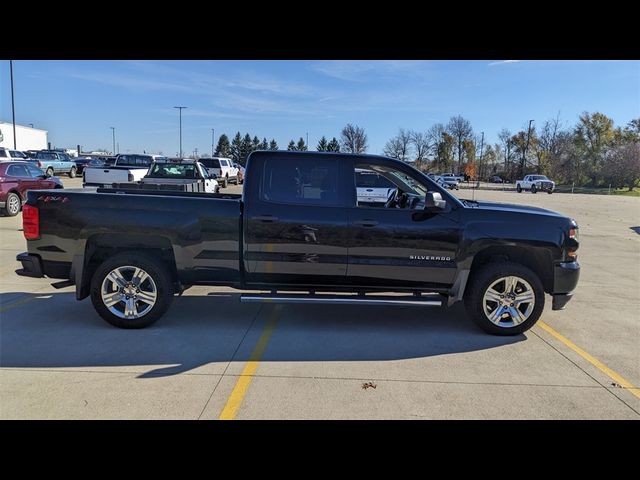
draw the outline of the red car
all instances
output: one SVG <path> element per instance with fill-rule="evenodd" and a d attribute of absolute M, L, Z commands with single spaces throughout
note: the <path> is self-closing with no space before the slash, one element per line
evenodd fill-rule
<path fill-rule="evenodd" d="M 0 162 L 0 210 L 8 216 L 15 216 L 21 209 L 22 203 L 26 200 L 26 190 L 49 189 L 63 188 L 61 181 L 56 177 L 47 177 L 42 170 L 29 162 L 10 161 L 8 162 Z"/>

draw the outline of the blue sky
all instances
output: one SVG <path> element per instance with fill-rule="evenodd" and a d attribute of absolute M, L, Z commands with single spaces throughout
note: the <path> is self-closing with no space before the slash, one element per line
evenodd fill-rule
<path fill-rule="evenodd" d="M 178 151 L 178 112 L 172 106 L 183 105 L 183 148 L 184 152 L 211 152 L 211 128 L 215 128 L 216 139 L 222 133 L 232 136 L 237 131 L 274 139 L 285 149 L 290 139 L 308 136 L 313 147 L 321 136 L 336 137 L 347 122 L 363 126 L 369 137 L 370 153 L 380 153 L 386 141 L 401 128 L 425 130 L 435 122 L 446 123 L 451 116 L 460 114 L 469 119 L 477 133 L 484 131 L 486 141 L 493 142 L 501 128 L 524 129 L 529 119 L 535 119 L 537 125 L 559 113 L 566 125 L 574 124 L 582 111 L 599 111 L 612 117 L 618 126 L 640 116 L 640 62 L 636 61 L 397 61 L 14 61 L 14 74 L 17 123 L 34 125 L 49 131 L 49 139 L 56 147 L 112 148 L 111 126 L 115 127 L 121 152 L 145 150 L 173 155 Z M 11 111 L 8 60 L 2 60 L 0 68 L 0 120 L 11 121 Z"/>

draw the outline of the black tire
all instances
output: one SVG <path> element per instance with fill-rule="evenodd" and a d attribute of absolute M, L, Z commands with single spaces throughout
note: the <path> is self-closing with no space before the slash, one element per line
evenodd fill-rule
<path fill-rule="evenodd" d="M 14 192 L 10 192 L 7 196 L 4 210 L 6 215 L 11 217 L 16 216 L 20 212 L 21 206 L 21 199 L 19 195 Z"/>
<path fill-rule="evenodd" d="M 537 189 L 534 183 L 531 187 L 531 192 L 532 194 L 536 194 L 537 193 Z"/>
<path fill-rule="evenodd" d="M 114 326 L 126 329 L 137 329 L 147 327 L 159 319 L 167 310 L 173 301 L 174 293 L 171 277 L 169 272 L 164 264 L 143 251 L 128 251 L 113 256 L 104 261 L 95 271 L 92 278 L 90 292 L 93 305 L 97 312 L 105 321 Z M 149 274 L 155 283 L 157 294 L 156 302 L 147 314 L 135 319 L 124 319 L 112 313 L 102 300 L 101 291 L 102 284 L 108 274 L 113 270 L 123 266 L 139 267 Z"/>
<path fill-rule="evenodd" d="M 225 177 L 225 178 L 221 180 L 222 184 L 222 188 L 226 188 L 228 184 L 228 177 Z"/>
<path fill-rule="evenodd" d="M 522 187 L 518 184 L 516 188 L 517 192 L 520 193 L 522 192 Z"/>
<path fill-rule="evenodd" d="M 473 272 L 466 289 L 464 301 L 466 309 L 470 317 L 481 329 L 490 334 L 501 336 L 512 336 L 525 332 L 535 324 L 543 312 L 545 300 L 543 285 L 538 276 L 530 269 L 520 264 L 509 262 L 494 262 L 484 265 L 478 272 Z M 498 279 L 506 276 L 518 276 L 530 284 L 534 293 L 535 303 L 533 310 L 525 321 L 518 325 L 501 327 L 488 319 L 484 312 L 483 299 L 485 291 Z"/>
<path fill-rule="evenodd" d="M 76 167 L 72 167 L 68 174 L 69 178 L 75 178 L 76 176 L 77 169 Z"/>
<path fill-rule="evenodd" d="M 552 190 L 548 190 L 547 192 L 548 194 L 552 194 L 554 192 Z"/>
<path fill-rule="evenodd" d="M 52 167 L 48 167 L 46 171 L 46 175 L 51 176 L 55 175 L 54 174 L 54 169 Z"/>
<path fill-rule="evenodd" d="M 244 181 L 243 177 L 240 181 L 239 179 L 239 185 L 243 185 Z"/>

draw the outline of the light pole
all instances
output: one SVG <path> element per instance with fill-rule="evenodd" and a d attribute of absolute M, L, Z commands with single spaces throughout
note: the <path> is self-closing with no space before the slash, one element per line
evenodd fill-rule
<path fill-rule="evenodd" d="M 14 92 L 13 71 L 13 67 L 12 60 L 10 60 L 10 71 L 11 89 L 12 111 L 13 133 L 13 137 L 14 149 L 17 149 L 16 142 L 16 136 L 15 117 L 15 113 Z"/>
<path fill-rule="evenodd" d="M 181 123 L 182 110 L 186 108 L 188 108 L 184 106 L 175 106 L 173 107 L 179 110 L 179 138 L 180 151 L 179 149 L 180 154 L 179 156 L 181 159 L 183 155 L 182 146 L 182 121 Z"/>
<path fill-rule="evenodd" d="M 114 156 L 116 153 L 116 149 L 115 132 L 115 127 L 109 127 L 113 130 L 112 131 L 113 149 L 113 151 L 112 149 Z"/>
<path fill-rule="evenodd" d="M 212 128 L 211 130 L 212 132 L 212 157 L 216 156 L 215 155 L 215 129 Z"/>

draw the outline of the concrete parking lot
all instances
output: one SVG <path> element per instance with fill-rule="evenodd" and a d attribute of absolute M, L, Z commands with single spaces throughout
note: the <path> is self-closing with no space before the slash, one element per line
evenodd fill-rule
<path fill-rule="evenodd" d="M 89 300 L 75 302 L 73 287 L 55 291 L 47 280 L 16 277 L 15 255 L 25 250 L 20 217 L 0 217 L 0 419 L 334 419 L 494 419 L 505 418 L 558 419 L 640 419 L 640 219 L 640 199 L 615 196 L 516 193 L 500 191 L 458 191 L 461 197 L 535 205 L 573 216 L 580 223 L 582 276 L 576 295 L 564 311 L 551 311 L 549 297 L 541 323 L 522 336 L 507 338 L 487 336 L 470 321 L 460 304 L 449 310 L 441 309 L 239 304 L 236 290 L 195 286 L 175 301 L 167 315 L 151 328 L 130 332 L 113 328 L 97 316 Z M 64 179 L 66 187 L 79 186 L 80 180 Z M 238 192 L 242 189 L 234 186 L 225 191 Z"/>

